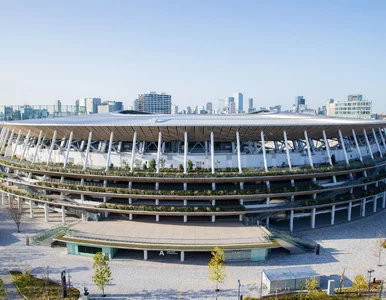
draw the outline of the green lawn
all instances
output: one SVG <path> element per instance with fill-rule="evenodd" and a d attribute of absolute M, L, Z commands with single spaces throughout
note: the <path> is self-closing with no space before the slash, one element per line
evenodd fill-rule
<path fill-rule="evenodd" d="M 4 283 L 0 278 L 0 299 L 6 299 L 7 295 L 7 294 L 4 288 Z"/>
<path fill-rule="evenodd" d="M 50 281 L 46 283 L 44 279 L 37 278 L 30 274 L 25 274 L 24 276 L 21 272 L 15 271 L 10 271 L 12 280 L 16 285 L 19 289 L 21 293 L 25 295 L 29 300 L 44 300 L 51 299 L 49 300 L 63 299 L 61 296 L 61 287 L 58 283 Z M 64 299 L 70 299 L 69 295 L 73 299 L 78 299 L 80 294 L 79 290 L 72 288 L 69 291 L 67 288 L 67 297 Z"/>

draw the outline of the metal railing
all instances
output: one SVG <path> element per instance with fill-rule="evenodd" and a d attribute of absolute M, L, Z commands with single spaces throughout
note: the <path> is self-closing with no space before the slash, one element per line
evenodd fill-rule
<path fill-rule="evenodd" d="M 70 223 L 64 224 L 59 224 L 55 226 L 54 226 L 48 230 L 38 234 L 30 238 L 30 244 L 38 244 L 51 237 L 62 233 L 66 233 L 70 227 L 71 227 L 78 224 L 83 220 L 77 220 L 75 221 Z"/>

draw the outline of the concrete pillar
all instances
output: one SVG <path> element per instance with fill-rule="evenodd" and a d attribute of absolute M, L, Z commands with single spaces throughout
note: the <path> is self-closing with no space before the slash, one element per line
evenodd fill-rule
<path fill-rule="evenodd" d="M 361 153 L 359 145 L 356 134 L 354 129 L 352 129 L 352 133 L 355 143 L 359 157 L 361 162 L 363 162 L 363 158 Z"/>
<path fill-rule="evenodd" d="M 14 156 L 18 145 L 20 140 L 21 134 L 21 128 L 18 133 L 15 145 L 12 150 L 11 157 L 12 159 L 13 157 Z M 37 145 L 38 147 L 38 144 Z"/>
<path fill-rule="evenodd" d="M 62 220 L 62 224 L 65 224 L 66 222 L 66 221 L 65 206 L 62 206 L 61 209 Z"/>
<path fill-rule="evenodd" d="M 216 191 L 216 184 L 214 181 L 212 184 L 212 191 Z"/>
<path fill-rule="evenodd" d="M 244 188 L 244 183 L 242 182 L 241 181 L 239 187 L 240 185 L 240 190 L 243 190 Z M 243 205 L 244 201 L 243 199 L 240 199 L 239 202 L 240 205 Z"/>
<path fill-rule="evenodd" d="M 22 199 L 21 201 L 20 196 L 16 196 L 16 198 L 18 205 L 18 211 L 21 212 L 22 210 Z"/>
<path fill-rule="evenodd" d="M 183 200 L 183 205 L 186 206 L 187 206 L 187 200 L 185 200 L 187 199 Z"/>
<path fill-rule="evenodd" d="M 294 179 L 291 179 L 291 187 L 295 187 L 295 183 Z"/>
<path fill-rule="evenodd" d="M 365 129 L 363 129 L 363 133 L 366 141 L 367 147 L 369 151 L 369 153 L 372 159 L 374 159 L 374 158 L 370 144 L 368 138 L 367 134 Z"/>
<path fill-rule="evenodd" d="M 311 218 L 311 228 L 314 229 L 316 225 L 316 208 L 314 208 L 312 209 Z"/>
<path fill-rule="evenodd" d="M 156 215 L 156 222 L 159 222 L 160 216 L 158 215 Z"/>
<path fill-rule="evenodd" d="M 9 128 L 6 128 L 6 130 L 4 136 L 2 137 L 1 144 L 0 153 L 2 153 L 4 149 L 6 142 L 8 138 L 8 135 L 10 131 Z"/>
<path fill-rule="evenodd" d="M 132 198 L 129 198 L 129 204 L 132 204 L 133 203 Z"/>
<path fill-rule="evenodd" d="M 213 224 L 216 220 L 216 217 L 214 216 L 215 215 L 211 216 L 211 221 Z"/>
<path fill-rule="evenodd" d="M 89 154 L 92 141 L 92 133 L 90 130 L 89 135 L 87 145 L 85 156 L 84 164 L 83 166 L 83 170 L 86 170 L 88 166 L 88 158 Z"/>
<path fill-rule="evenodd" d="M 211 139 L 211 164 L 212 174 L 216 173 L 215 172 L 215 165 L 214 148 L 214 134 L 212 130 L 210 137 Z"/>
<path fill-rule="evenodd" d="M 214 206 L 216 205 L 216 200 L 212 199 L 214 200 L 211 200 L 211 205 Z"/>
<path fill-rule="evenodd" d="M 3 192 L 1 192 L 1 198 L 2 204 L 4 207 L 5 203 L 5 193 Z"/>
<path fill-rule="evenodd" d="M 339 132 L 340 142 L 341 146 L 344 153 L 345 160 L 347 165 L 350 165 L 347 152 L 346 149 L 346 147 L 344 141 L 343 136 L 340 129 L 339 128 Z"/>
<path fill-rule="evenodd" d="M 373 207 L 373 212 L 375 213 L 377 210 L 377 199 L 378 201 L 377 195 L 374 196 Z"/>
<path fill-rule="evenodd" d="M 145 261 L 148 260 L 148 250 L 144 250 L 144 259 Z"/>
<path fill-rule="evenodd" d="M 382 133 L 381 128 L 378 128 L 379 133 L 382 141 L 382 144 L 386 152 L 386 146 L 385 139 Z"/>
<path fill-rule="evenodd" d="M 162 143 L 162 135 L 161 131 L 159 132 L 158 141 L 157 153 L 156 166 L 156 173 L 159 174 L 160 170 L 160 158 Z"/>
<path fill-rule="evenodd" d="M 286 154 L 287 158 L 288 166 L 289 166 L 289 170 L 292 171 L 292 164 L 291 162 L 289 149 L 287 137 L 286 130 L 284 130 L 283 133 L 285 145 Z M 291 182 L 292 184 L 292 179 Z"/>
<path fill-rule="evenodd" d="M 362 206 L 361 204 L 362 208 L 362 216 L 363 218 L 366 214 L 366 199 L 364 199 L 366 198 L 362 199 Z"/>
<path fill-rule="evenodd" d="M 49 215 L 48 204 L 46 203 L 44 203 L 44 208 L 45 222 L 48 223 L 49 221 Z"/>
<path fill-rule="evenodd" d="M 128 184 L 128 188 L 131 189 L 132 189 L 132 184 L 131 180 Z"/>
<path fill-rule="evenodd" d="M 294 210 L 291 210 L 290 213 L 290 232 L 293 232 L 294 226 Z"/>
<path fill-rule="evenodd" d="M 307 151 L 309 159 L 309 162 L 312 169 L 314 169 L 314 166 L 312 156 L 310 144 L 308 137 L 307 131 L 305 129 L 304 131 L 304 135 L 307 147 Z"/>
<path fill-rule="evenodd" d="M 133 137 L 133 143 L 131 157 L 131 166 L 130 164 L 131 169 L 130 172 L 133 173 L 134 171 L 134 162 L 135 158 L 136 144 L 137 134 L 138 133 L 134 132 Z"/>
<path fill-rule="evenodd" d="M 372 131 L 374 139 L 376 143 L 377 148 L 380 154 L 380 157 L 383 157 L 382 152 L 380 148 L 380 147 L 377 136 L 376 135 L 374 128 L 372 128 Z"/>
<path fill-rule="evenodd" d="M 261 141 L 263 153 L 263 157 L 264 167 L 265 172 L 268 172 L 268 168 L 267 161 L 265 145 L 264 134 L 262 130 L 261 132 Z"/>
<path fill-rule="evenodd" d="M 112 147 L 114 137 L 114 133 L 115 132 L 111 131 L 110 136 L 108 148 L 107 158 L 106 160 L 105 171 L 107 172 L 109 169 L 111 157 L 111 153 Z"/>
<path fill-rule="evenodd" d="M 184 215 L 183 218 L 183 222 L 186 223 L 187 223 L 187 219 L 188 219 L 187 215 Z"/>
<path fill-rule="evenodd" d="M 268 215 L 266 218 L 266 228 L 269 229 L 269 224 L 270 218 Z"/>
<path fill-rule="evenodd" d="M 347 220 L 350 221 L 351 221 L 352 217 L 352 201 L 350 201 L 348 205 L 348 213 Z"/>
<path fill-rule="evenodd" d="M 238 165 L 240 175 L 242 172 L 241 159 L 241 155 L 240 138 L 239 131 L 236 132 L 237 149 Z"/>
<path fill-rule="evenodd" d="M 7 147 L 5 148 L 4 157 L 6 157 L 8 152 L 10 152 L 10 151 L 12 148 L 12 144 L 14 133 L 15 130 L 13 128 L 12 130 L 9 138 Z"/>
<path fill-rule="evenodd" d="M 30 218 L 34 218 L 34 203 L 31 199 L 29 203 L 30 205 Z"/>
<path fill-rule="evenodd" d="M 180 260 L 182 262 L 184 262 L 185 258 L 185 252 L 183 251 L 181 251 Z"/>
<path fill-rule="evenodd" d="M 27 150 L 28 143 L 30 138 L 30 135 L 31 131 L 29 130 L 26 137 L 24 141 L 24 145 L 22 151 L 22 153 L 20 158 L 20 162 L 22 162 L 24 158 L 26 150 Z"/>
<path fill-rule="evenodd" d="M 159 205 L 159 199 L 156 199 L 155 201 L 155 205 Z"/>
<path fill-rule="evenodd" d="M 383 195 L 382 208 L 386 208 L 386 192 L 384 192 Z"/>
<path fill-rule="evenodd" d="M 33 165 L 35 162 L 37 158 L 38 152 L 40 148 L 42 140 L 43 134 L 42 136 L 43 132 L 41 131 L 40 131 L 37 143 L 35 147 L 33 159 L 31 163 Z M 16 153 L 16 148 L 18 143 L 18 139 L 17 142 L 14 149 L 14 153 Z M 13 153 L 12 157 L 14 155 Z M 19 139 L 20 137 L 17 138 Z"/>
<path fill-rule="evenodd" d="M 240 205 L 244 205 L 243 202 L 244 204 L 244 200 L 242 199 L 240 199 L 239 202 Z"/>
<path fill-rule="evenodd" d="M 332 160 L 331 157 L 331 153 L 329 143 L 324 129 L 322 132 L 324 140 L 327 153 L 328 161 L 331 166 L 333 166 Z"/>
<path fill-rule="evenodd" d="M 331 208 L 331 225 L 334 225 L 335 223 L 335 208 L 336 208 L 334 204 Z"/>
<path fill-rule="evenodd" d="M 187 172 L 187 162 L 188 146 L 188 136 L 186 130 L 184 133 L 184 166 L 183 164 L 184 170 L 185 175 Z"/>
<path fill-rule="evenodd" d="M 130 213 L 129 216 L 129 220 L 133 220 L 133 214 Z"/>
<path fill-rule="evenodd" d="M 46 165 L 48 166 L 51 160 L 52 152 L 53 151 L 55 146 L 56 140 L 57 131 L 55 130 L 51 141 L 51 145 L 49 151 L 49 153 L 47 159 Z"/>

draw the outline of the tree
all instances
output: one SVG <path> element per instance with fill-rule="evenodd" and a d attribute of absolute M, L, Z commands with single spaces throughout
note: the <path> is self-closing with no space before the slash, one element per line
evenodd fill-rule
<path fill-rule="evenodd" d="M 184 170 L 183 164 L 179 164 L 179 171 L 183 172 Z"/>
<path fill-rule="evenodd" d="M 98 289 L 102 290 L 102 297 L 104 297 L 105 296 L 104 291 L 105 285 L 110 284 L 113 278 L 112 277 L 110 267 L 108 263 L 105 255 L 101 252 L 97 252 L 94 256 L 93 258 L 94 264 L 93 262 L 94 276 L 92 276 L 92 281 L 97 285 Z"/>
<path fill-rule="evenodd" d="M 377 234 L 377 238 L 375 244 L 374 254 L 377 258 L 378 256 L 378 264 L 376 265 L 380 266 L 382 265 L 381 263 L 382 251 L 384 247 L 385 239 L 385 238 L 382 232 L 378 232 Z"/>
<path fill-rule="evenodd" d="M 8 207 L 7 210 L 9 216 L 15 223 L 17 227 L 17 231 L 19 234 L 20 230 L 20 227 L 22 214 L 22 210 L 18 208 L 18 201 L 14 200 L 16 199 L 11 199 Z M 19 201 L 21 201 L 20 199 Z"/>
<path fill-rule="evenodd" d="M 367 287 L 367 283 L 363 275 L 356 275 L 354 278 L 353 284 L 352 285 L 353 289 L 358 291 L 358 296 L 360 291 L 361 290 L 365 290 Z"/>
<path fill-rule="evenodd" d="M 156 169 L 156 162 L 154 158 L 150 160 L 149 163 L 149 169 L 153 171 Z"/>
<path fill-rule="evenodd" d="M 193 164 L 191 160 L 190 159 L 187 163 L 187 167 L 189 173 L 190 172 L 193 170 Z"/>
<path fill-rule="evenodd" d="M 223 282 L 226 276 L 225 271 L 225 266 L 223 262 L 224 262 L 225 258 L 224 251 L 219 247 L 217 245 L 211 253 L 212 257 L 208 265 L 209 271 L 209 279 L 216 282 L 216 291 L 220 290 L 219 289 L 218 287 L 219 283 Z"/>

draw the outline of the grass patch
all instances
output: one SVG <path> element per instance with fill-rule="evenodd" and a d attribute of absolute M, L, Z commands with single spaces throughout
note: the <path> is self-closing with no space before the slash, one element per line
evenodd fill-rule
<path fill-rule="evenodd" d="M 7 295 L 7 294 L 4 287 L 4 283 L 2 279 L 0 279 L 0 299 L 6 299 Z"/>
<path fill-rule="evenodd" d="M 48 282 L 42 279 L 35 277 L 28 273 L 23 273 L 16 271 L 10 271 L 12 280 L 17 286 L 22 294 L 23 294 L 30 300 L 44 300 L 51 299 L 49 300 L 63 299 L 61 296 L 61 286 L 57 283 L 49 280 Z M 71 288 L 71 290 L 67 289 L 67 297 L 64 299 L 69 299 L 69 294 L 72 299 L 78 299 L 80 295 L 80 291 L 75 288 Z"/>
<path fill-rule="evenodd" d="M 383 248 L 386 248 L 386 239 L 383 243 Z"/>
<path fill-rule="evenodd" d="M 171 250 L 193 250 L 212 251 L 215 245 L 205 246 L 193 246 L 161 245 L 163 244 L 155 245 L 138 244 L 122 243 L 102 242 L 84 239 L 79 239 L 66 237 L 62 234 L 57 236 L 55 240 L 66 242 L 90 245 L 97 245 L 104 246 L 122 248 L 136 249 L 140 249 Z M 269 244 L 259 244 L 243 245 L 221 246 L 222 249 L 242 249 L 263 248 L 267 248 L 280 246 L 278 242 L 272 239 Z"/>

